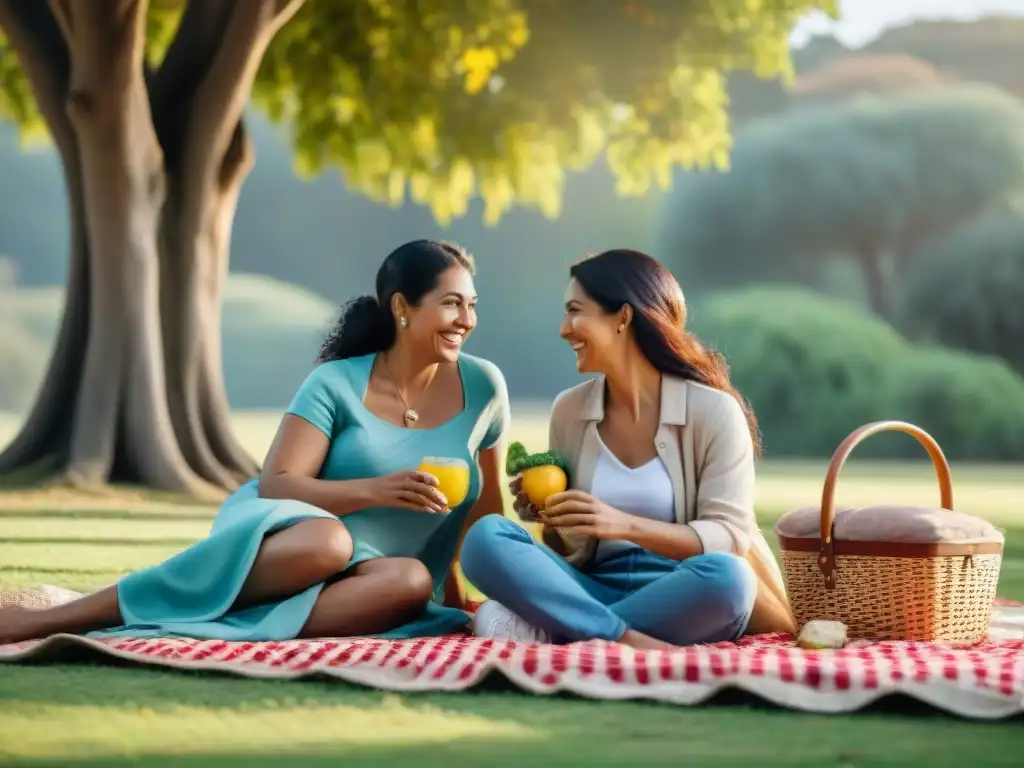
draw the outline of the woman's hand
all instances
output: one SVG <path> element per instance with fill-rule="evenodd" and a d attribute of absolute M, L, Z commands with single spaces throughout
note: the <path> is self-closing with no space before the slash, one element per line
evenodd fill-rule
<path fill-rule="evenodd" d="M 588 493 L 577 490 L 569 490 L 549 497 L 541 518 L 546 525 L 574 534 L 581 534 L 604 540 L 626 540 L 634 528 L 636 517 L 616 509 L 596 499 Z"/>
<path fill-rule="evenodd" d="M 394 473 L 383 477 L 370 479 L 366 481 L 372 503 L 368 506 L 375 506 L 406 509 L 434 514 L 443 513 L 448 510 L 448 501 L 438 489 L 438 479 L 431 474 L 409 470 Z"/>
<path fill-rule="evenodd" d="M 519 474 L 509 482 L 509 488 L 514 497 L 513 504 L 513 508 L 521 521 L 528 523 L 533 523 L 542 522 L 543 519 L 538 509 L 522 491 L 521 487 L 522 481 Z"/>

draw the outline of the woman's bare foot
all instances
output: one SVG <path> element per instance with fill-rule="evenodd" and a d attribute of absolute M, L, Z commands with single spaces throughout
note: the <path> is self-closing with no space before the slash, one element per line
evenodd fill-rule
<path fill-rule="evenodd" d="M 668 650 L 675 649 L 677 646 L 659 640 L 636 630 L 628 629 L 619 640 L 620 643 L 637 649 L 646 650 Z"/>
<path fill-rule="evenodd" d="M 0 645 L 19 642 L 37 638 L 45 634 L 39 615 L 41 611 L 12 606 L 0 609 Z"/>

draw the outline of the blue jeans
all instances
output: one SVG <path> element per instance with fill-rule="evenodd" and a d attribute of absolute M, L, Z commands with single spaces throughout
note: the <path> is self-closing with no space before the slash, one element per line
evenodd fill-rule
<path fill-rule="evenodd" d="M 494 514 L 478 520 L 465 535 L 460 558 L 464 574 L 478 589 L 538 628 L 548 631 L 557 643 L 597 639 L 616 641 L 630 628 L 676 646 L 736 640 L 743 634 L 752 612 L 757 590 L 757 579 L 747 561 L 733 554 L 711 553 L 675 561 L 637 547 L 577 570 L 551 549 L 535 541 L 525 529 L 506 517 Z"/>

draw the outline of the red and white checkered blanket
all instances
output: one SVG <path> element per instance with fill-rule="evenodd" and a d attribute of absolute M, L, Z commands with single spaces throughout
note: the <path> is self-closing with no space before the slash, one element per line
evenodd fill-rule
<path fill-rule="evenodd" d="M 993 621 L 993 629 L 986 643 L 966 648 L 931 643 L 853 642 L 841 651 L 810 651 L 797 648 L 789 635 L 762 635 L 745 638 L 741 642 L 682 648 L 670 651 L 638 651 L 613 643 L 594 641 L 562 646 L 521 644 L 462 636 L 395 641 L 362 638 L 253 643 L 175 639 L 91 639 L 61 634 L 41 641 L 0 646 L 0 661 L 60 658 L 70 647 L 85 647 L 97 653 L 143 664 L 185 669 L 218 671 L 257 678 L 296 678 L 318 674 L 369 687 L 402 692 L 465 690 L 495 671 L 523 690 L 540 694 L 567 692 L 594 699 L 646 699 L 681 705 L 699 704 L 725 689 L 740 689 L 787 708 L 824 713 L 852 712 L 886 695 L 901 693 L 938 708 L 966 717 L 991 719 L 1008 717 L 1024 711 L 1024 605 L 1000 600 Z"/>

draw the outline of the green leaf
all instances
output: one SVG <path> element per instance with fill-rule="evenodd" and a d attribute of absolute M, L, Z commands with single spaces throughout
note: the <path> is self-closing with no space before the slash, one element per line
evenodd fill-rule
<path fill-rule="evenodd" d="M 37 109 L 30 85 L 20 68 L 15 53 L 10 47 L 1 30 L 0 33 L 0 119 L 6 119 L 18 125 L 20 129 L 20 137 L 24 143 L 35 143 L 45 141 L 47 134 L 46 127 Z"/>

